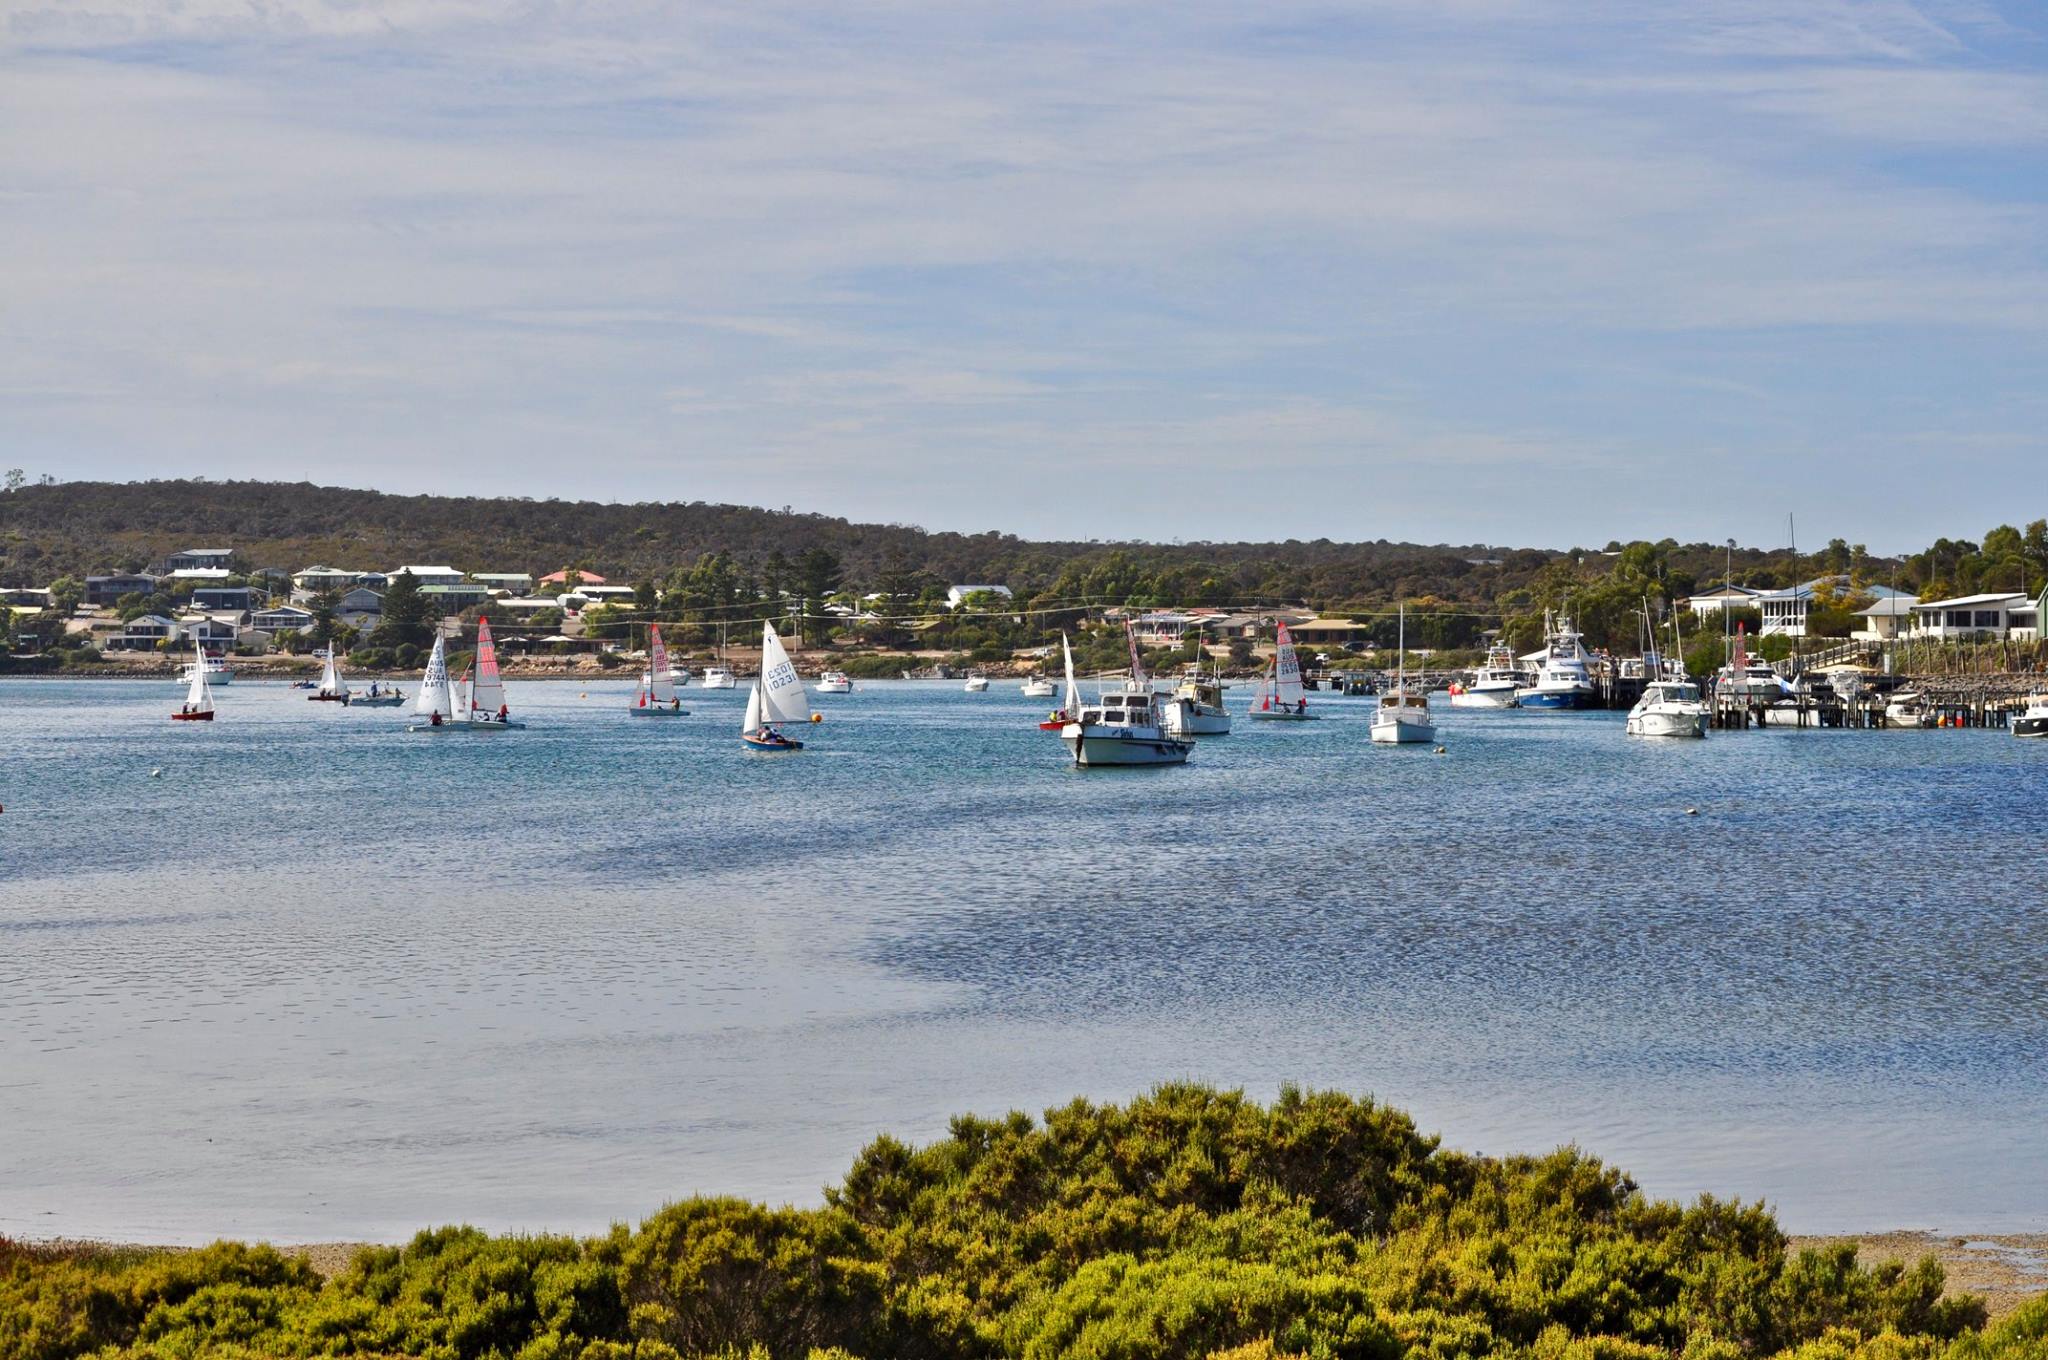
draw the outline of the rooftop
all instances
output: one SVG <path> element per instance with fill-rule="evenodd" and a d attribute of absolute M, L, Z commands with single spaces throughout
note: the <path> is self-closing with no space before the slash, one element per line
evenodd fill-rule
<path fill-rule="evenodd" d="M 1931 601 L 1916 602 L 1915 608 L 1925 610 L 1966 607 L 2004 603 L 2019 605 L 2032 603 L 2032 598 L 2017 592 L 1995 592 Z"/>

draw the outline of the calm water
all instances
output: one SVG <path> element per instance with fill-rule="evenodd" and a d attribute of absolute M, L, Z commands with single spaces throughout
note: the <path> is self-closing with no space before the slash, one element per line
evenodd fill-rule
<path fill-rule="evenodd" d="M 1162 1079 L 1192 1077 L 1269 1094 L 1284 1080 L 1377 1093 L 1467 1149 L 1536 1151 L 1573 1140 L 1631 1169 L 1654 1194 L 1766 1197 L 1799 1229 L 2048 1227 L 2048 879 L 2042 834 L 2048 747 L 1990 732 L 1733 734 L 1695 745 L 1628 742 L 1614 715 L 1445 714 L 1446 756 L 1366 744 L 1363 702 L 1324 701 L 1327 722 L 1268 728 L 1245 723 L 1178 770 L 1075 772 L 1012 683 L 975 697 L 944 684 L 879 684 L 814 702 L 830 716 L 800 757 L 750 757 L 734 740 L 745 692 L 685 694 L 692 716 L 659 724 L 625 716 L 629 683 L 511 685 L 530 730 L 493 740 L 407 737 L 401 713 L 313 704 L 279 685 L 233 685 L 213 726 L 169 723 L 178 688 L 166 682 L 8 682 L 0 700 L 0 1233 L 108 1235 L 132 1240 L 396 1238 L 433 1221 L 589 1231 L 698 1190 L 810 1202 L 876 1131 L 930 1138 L 956 1110 L 1038 1109 L 1076 1094 L 1122 1099 Z"/>

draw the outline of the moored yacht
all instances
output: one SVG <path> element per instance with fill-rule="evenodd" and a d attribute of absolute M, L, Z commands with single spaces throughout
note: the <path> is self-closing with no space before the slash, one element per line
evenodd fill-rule
<path fill-rule="evenodd" d="M 179 683 L 190 686 L 195 669 L 203 670 L 209 689 L 231 684 L 234 678 L 234 672 L 221 656 L 207 655 L 201 653 L 195 661 L 185 666 L 179 676 Z"/>
<path fill-rule="evenodd" d="M 1370 721 L 1369 737 L 1372 742 L 1382 744 L 1406 744 L 1434 742 L 1436 730 L 1430 711 L 1427 692 L 1419 686 L 1411 690 L 1405 678 L 1405 603 L 1401 607 L 1397 639 L 1397 674 L 1394 688 L 1380 696 L 1378 705 Z"/>
<path fill-rule="evenodd" d="M 1521 708 L 1572 710 L 1597 707 L 1600 693 L 1591 676 L 1591 657 L 1568 616 L 1558 616 L 1554 621 L 1546 614 L 1547 640 L 1533 682 L 1518 689 L 1516 698 Z"/>
<path fill-rule="evenodd" d="M 2048 737 L 2048 694 L 2036 694 L 2028 698 L 2026 708 L 2011 719 L 2011 732 L 2016 737 Z"/>
<path fill-rule="evenodd" d="M 700 687 L 706 690 L 731 690 L 737 687 L 734 674 L 722 664 L 714 664 L 705 669 L 701 678 Z"/>
<path fill-rule="evenodd" d="M 1174 734 L 1165 728 L 1159 700 L 1147 682 L 1131 681 L 1120 691 L 1103 693 L 1094 704 L 1083 704 L 1076 715 L 1061 728 L 1061 737 L 1079 767 L 1184 764 L 1195 746 L 1192 738 Z"/>
<path fill-rule="evenodd" d="M 1884 726 L 1894 729 L 1915 729 L 1934 726 L 1934 716 L 1929 710 L 1921 693 L 1910 690 L 1899 690 L 1891 694 L 1884 712 Z"/>
<path fill-rule="evenodd" d="M 1520 668 L 1511 647 L 1497 645 L 1489 649 L 1485 664 L 1469 673 L 1468 679 L 1453 685 L 1449 692 L 1449 704 L 1455 708 L 1504 709 L 1519 707 L 1517 694 L 1522 687 L 1533 683 L 1533 676 Z"/>
<path fill-rule="evenodd" d="M 1231 731 L 1230 718 L 1224 703 L 1223 684 L 1220 677 L 1204 676 L 1198 661 L 1181 680 L 1172 692 L 1161 700 L 1166 729 L 1178 736 L 1203 736 L 1226 735 Z"/>
<path fill-rule="evenodd" d="M 1025 680 L 1019 690 L 1023 697 L 1036 698 L 1046 698 L 1054 696 L 1058 691 L 1052 679 L 1043 675 L 1035 675 Z"/>
<path fill-rule="evenodd" d="M 990 687 L 990 680 L 988 676 L 979 670 L 971 670 L 967 676 L 963 687 L 964 691 L 970 693 L 986 692 Z"/>
<path fill-rule="evenodd" d="M 821 694 L 850 694 L 854 687 L 852 679 L 843 671 L 829 670 L 822 673 L 817 684 L 817 692 Z"/>

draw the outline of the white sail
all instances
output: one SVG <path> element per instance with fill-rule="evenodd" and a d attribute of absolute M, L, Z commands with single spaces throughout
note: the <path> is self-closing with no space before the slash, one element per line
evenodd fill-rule
<path fill-rule="evenodd" d="M 1067 634 L 1062 631 L 1062 646 L 1065 670 L 1066 689 L 1063 704 L 1063 711 L 1071 716 L 1078 715 L 1082 706 L 1082 700 L 1075 674 L 1073 657 Z"/>
<path fill-rule="evenodd" d="M 764 622 L 761 668 L 757 691 L 760 696 L 762 719 L 770 724 L 808 722 L 810 711 L 803 684 L 772 625 Z"/>
<path fill-rule="evenodd" d="M 676 698 L 668 653 L 658 625 L 650 625 L 650 662 L 649 687 L 652 701 L 663 706 L 672 704 Z"/>
<path fill-rule="evenodd" d="M 210 712 L 213 706 L 210 694 L 210 688 L 206 673 L 206 659 L 203 651 L 195 635 L 195 658 L 192 668 L 192 677 L 188 687 L 186 706 L 190 712 Z"/>
<path fill-rule="evenodd" d="M 324 695 L 338 695 L 348 693 L 339 671 L 337 652 L 331 643 L 325 655 L 319 692 Z"/>
<path fill-rule="evenodd" d="M 1286 623 L 1281 623 L 1278 627 L 1273 675 L 1275 703 L 1285 707 L 1295 707 L 1304 697 L 1300 668 Z"/>
<path fill-rule="evenodd" d="M 759 681 L 750 690 L 742 726 L 742 734 L 755 732 L 761 725 L 762 710 Z"/>
<path fill-rule="evenodd" d="M 446 664 L 445 640 L 437 634 L 414 706 L 415 712 L 423 717 L 439 713 L 445 721 L 454 717 L 455 707 Z"/>

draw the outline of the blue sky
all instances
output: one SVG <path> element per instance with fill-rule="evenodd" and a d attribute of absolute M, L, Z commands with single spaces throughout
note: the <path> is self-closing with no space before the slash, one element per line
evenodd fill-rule
<path fill-rule="evenodd" d="M 1382 538 L 1564 546 L 1640 536 L 1781 543 L 1788 511 L 1809 545 L 1836 535 L 1892 551 L 2048 511 L 2048 25 L 2043 6 L 1957 0 L 1692 0 L 1684 6 L 1568 0 L 1395 0 L 1347 5 L 521 3 L 517 0 L 5 0 L 0 17 L 0 458 L 61 477 L 281 476 L 410 491 L 741 501 L 937 527 L 1085 538 Z"/>

